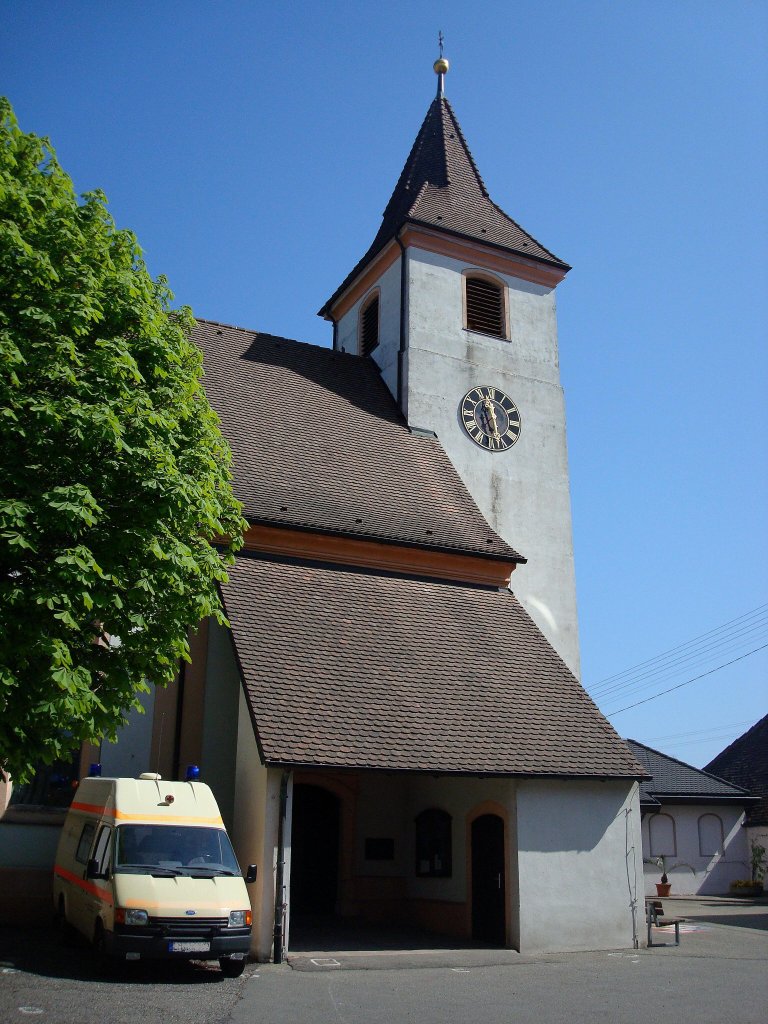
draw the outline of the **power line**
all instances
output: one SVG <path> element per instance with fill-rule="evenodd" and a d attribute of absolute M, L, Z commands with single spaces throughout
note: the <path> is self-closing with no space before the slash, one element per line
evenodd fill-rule
<path fill-rule="evenodd" d="M 764 644 L 734 659 L 684 682 L 630 705 L 605 715 L 608 719 L 618 714 L 654 700 L 658 698 L 699 680 L 735 663 L 761 650 L 768 648 L 768 644 Z"/>
<path fill-rule="evenodd" d="M 768 602 L 751 610 L 686 642 L 682 643 L 636 665 L 597 681 L 590 688 L 590 692 L 600 689 L 606 684 L 619 680 L 629 675 L 637 675 L 639 670 L 655 664 L 691 646 L 716 634 L 721 633 L 730 627 L 763 613 L 768 609 Z"/>
<path fill-rule="evenodd" d="M 691 739 L 691 742 L 699 742 L 708 738 L 710 733 L 718 733 L 729 732 L 735 729 L 741 728 L 752 724 L 751 720 L 748 720 L 739 722 L 710 727 L 703 729 L 677 733 L 651 736 L 649 740 L 654 742 L 669 741 L 679 741 L 686 740 L 690 737 L 699 737 L 699 739 Z"/>
<path fill-rule="evenodd" d="M 704 646 L 700 649 L 661 664 L 656 668 L 629 678 L 624 683 L 616 683 L 612 686 L 604 687 L 596 692 L 592 690 L 592 697 L 614 699 L 621 691 L 639 691 L 664 681 L 686 669 L 697 667 L 716 657 L 736 650 L 768 636 L 768 621 L 742 630 L 732 636 Z"/>

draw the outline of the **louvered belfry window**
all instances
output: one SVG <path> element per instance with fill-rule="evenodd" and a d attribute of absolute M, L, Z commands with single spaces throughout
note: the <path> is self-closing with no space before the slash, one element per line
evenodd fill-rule
<path fill-rule="evenodd" d="M 499 337 L 505 337 L 504 308 L 503 294 L 501 286 L 484 278 L 474 277 L 466 277 L 466 323 L 467 329 Z"/>
<path fill-rule="evenodd" d="M 363 310 L 361 320 L 360 353 L 366 357 L 375 349 L 379 342 L 379 297 L 377 293 L 368 303 Z"/>

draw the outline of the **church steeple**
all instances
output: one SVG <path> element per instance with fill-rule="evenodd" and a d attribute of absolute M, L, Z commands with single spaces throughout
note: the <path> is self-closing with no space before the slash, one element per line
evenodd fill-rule
<path fill-rule="evenodd" d="M 560 385 L 555 290 L 570 268 L 492 201 L 442 86 L 448 63 L 442 56 L 435 66 L 439 85 L 395 186 L 372 244 L 320 313 L 334 323 L 334 349 L 372 359 L 414 433 L 433 432 L 489 522 L 504 539 L 529 560 L 515 571 L 515 593 L 571 669 L 578 674 L 579 657 L 563 392 Z"/>
<path fill-rule="evenodd" d="M 327 315 L 338 297 L 390 241 L 396 238 L 406 224 L 424 227 L 488 246 L 566 272 L 571 268 L 547 249 L 492 201 L 467 144 L 455 113 L 439 85 L 437 95 L 431 103 L 384 213 L 381 225 L 369 249 L 321 310 L 320 315 Z M 441 83 L 449 62 L 442 58 L 434 63 Z"/>

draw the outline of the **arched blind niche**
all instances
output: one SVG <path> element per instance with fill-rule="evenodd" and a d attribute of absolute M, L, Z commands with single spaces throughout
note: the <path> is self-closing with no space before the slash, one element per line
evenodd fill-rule
<path fill-rule="evenodd" d="M 676 856 L 676 841 L 674 819 L 665 813 L 658 813 L 651 816 L 649 822 L 650 856 Z"/>
<path fill-rule="evenodd" d="M 483 277 L 472 275 L 465 275 L 465 295 L 466 325 L 467 329 L 505 339 L 507 335 L 506 329 L 503 286 L 501 284 Z"/>
<path fill-rule="evenodd" d="M 360 317 L 360 354 L 367 357 L 379 344 L 379 295 L 377 291 L 363 306 Z"/>
<path fill-rule="evenodd" d="M 700 816 L 698 820 L 699 848 L 701 856 L 712 856 L 720 854 L 723 849 L 724 840 L 722 819 L 717 815 L 712 813 L 707 813 Z"/>

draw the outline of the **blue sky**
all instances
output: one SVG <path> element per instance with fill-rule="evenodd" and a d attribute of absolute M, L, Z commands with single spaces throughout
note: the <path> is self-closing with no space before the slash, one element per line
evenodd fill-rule
<path fill-rule="evenodd" d="M 0 91 L 10 97 L 23 129 L 49 135 L 79 191 L 102 187 L 118 224 L 135 230 L 153 274 L 165 273 L 177 297 L 201 316 L 327 345 L 331 329 L 315 313 L 367 247 L 434 92 L 437 30 L 442 29 L 451 66 L 445 87 L 493 199 L 573 269 L 558 291 L 562 379 L 566 391 L 583 678 L 588 687 L 708 633 L 679 652 L 616 681 L 628 686 L 598 699 L 606 714 L 708 671 L 708 676 L 611 719 L 621 733 L 700 766 L 768 711 L 768 649 L 743 657 L 768 640 L 767 454 L 768 312 L 768 3 L 739 0 L 657 2 L 413 3 L 116 2 L 24 3 L 0 0 Z"/>

